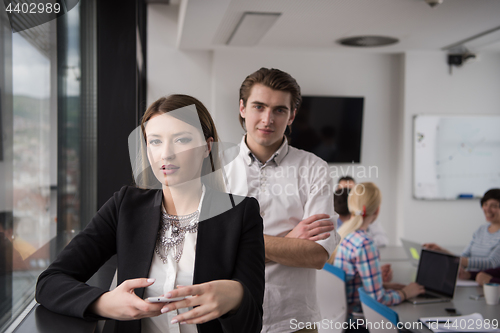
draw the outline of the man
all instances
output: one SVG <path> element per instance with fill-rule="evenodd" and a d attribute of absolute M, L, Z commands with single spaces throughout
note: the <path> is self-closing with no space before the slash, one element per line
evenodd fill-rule
<path fill-rule="evenodd" d="M 266 256 L 266 287 L 264 299 L 263 332 L 318 332 L 312 324 L 321 320 L 316 299 L 316 269 L 321 269 L 337 245 L 339 238 L 334 226 L 337 216 L 332 205 L 333 183 L 329 176 L 328 165 L 318 157 L 310 153 L 289 146 L 285 133 L 293 122 L 301 101 L 300 88 L 295 80 L 288 74 L 276 69 L 262 68 L 246 78 L 240 89 L 240 122 L 246 133 L 240 144 L 238 156 L 227 168 L 229 190 L 238 194 L 245 194 L 255 197 L 259 202 L 264 224 L 264 236 Z"/>

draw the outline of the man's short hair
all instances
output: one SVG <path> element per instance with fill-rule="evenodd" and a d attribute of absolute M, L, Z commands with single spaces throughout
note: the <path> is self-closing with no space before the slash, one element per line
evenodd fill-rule
<path fill-rule="evenodd" d="M 294 78 L 289 74 L 278 69 L 273 68 L 269 69 L 263 67 L 246 77 L 240 88 L 240 97 L 245 107 L 252 89 L 255 84 L 261 84 L 274 90 L 289 92 L 291 95 L 291 99 L 290 112 L 292 112 L 296 109 L 298 111 L 300 107 L 302 100 L 300 87 Z M 245 130 L 244 119 L 239 114 L 239 120 L 241 125 Z"/>
<path fill-rule="evenodd" d="M 347 175 L 345 176 L 341 176 L 343 177 L 339 178 L 338 183 L 342 182 L 340 181 L 344 181 L 348 182 L 351 181 L 355 183 L 355 181 L 353 177 Z"/>
<path fill-rule="evenodd" d="M 348 206 L 348 199 L 349 191 L 351 191 L 347 188 L 338 188 L 334 193 L 334 209 L 337 214 L 342 215 L 350 215 L 350 212 Z"/>
<path fill-rule="evenodd" d="M 486 192 L 482 198 L 480 202 L 481 206 L 482 207 L 485 202 L 491 199 L 493 199 L 499 202 L 500 205 L 500 189 L 496 188 L 495 189 L 491 189 Z"/>

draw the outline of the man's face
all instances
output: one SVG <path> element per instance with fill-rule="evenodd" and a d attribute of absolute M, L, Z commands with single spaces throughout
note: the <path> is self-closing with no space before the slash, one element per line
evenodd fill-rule
<path fill-rule="evenodd" d="M 277 149 L 281 143 L 287 126 L 292 124 L 297 110 L 290 110 L 291 102 L 291 93 L 272 89 L 261 84 L 255 84 L 252 88 L 250 95 L 245 106 L 240 99 L 240 116 L 244 118 L 247 132 L 247 143 L 249 147 L 257 145 L 268 147 L 278 146 Z"/>

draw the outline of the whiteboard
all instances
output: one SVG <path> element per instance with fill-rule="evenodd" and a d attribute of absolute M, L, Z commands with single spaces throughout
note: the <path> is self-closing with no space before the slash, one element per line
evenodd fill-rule
<path fill-rule="evenodd" d="M 500 116 L 439 116 L 419 115 L 414 117 L 413 146 L 414 153 L 413 174 L 413 194 L 416 199 L 455 199 L 475 197 L 482 197 L 487 190 L 493 188 L 500 188 Z"/>

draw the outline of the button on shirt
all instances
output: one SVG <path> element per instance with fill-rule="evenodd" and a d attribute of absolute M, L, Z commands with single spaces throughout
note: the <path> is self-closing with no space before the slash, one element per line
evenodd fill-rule
<path fill-rule="evenodd" d="M 281 146 L 266 163 L 261 163 L 250 151 L 243 136 L 237 158 L 225 167 L 228 180 L 228 190 L 235 194 L 250 196 L 258 199 L 264 224 L 264 234 L 274 236 L 284 236 L 301 221 L 315 214 L 328 214 L 335 225 L 338 217 L 333 208 L 333 180 L 329 176 L 328 164 L 315 155 L 289 146 L 286 138 Z M 263 332 L 291 332 L 292 319 L 302 323 L 321 320 L 316 298 L 316 269 L 291 267 L 271 262 L 266 264 L 265 276 L 266 282 L 264 301 Z M 331 255 L 341 237 L 333 230 L 329 239 L 317 241 Z"/>

